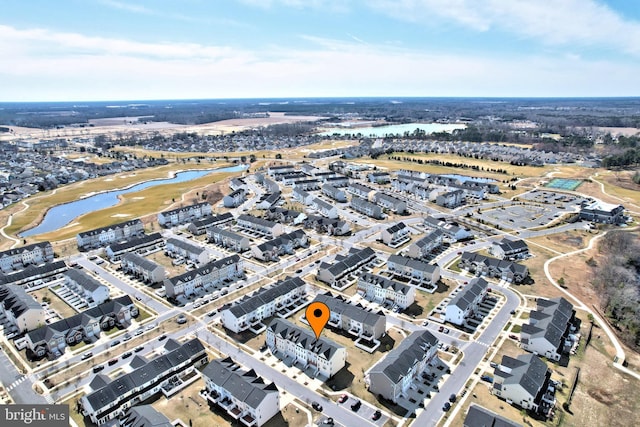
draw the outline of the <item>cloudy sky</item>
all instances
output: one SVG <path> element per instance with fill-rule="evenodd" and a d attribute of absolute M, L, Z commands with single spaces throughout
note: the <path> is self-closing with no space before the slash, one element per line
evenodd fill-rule
<path fill-rule="evenodd" d="M 60 101 L 347 96 L 640 96 L 640 8 L 634 0 L 217 0 L 32 0 L 3 2 L 0 23 L 1 86 L 0 101 Z"/>

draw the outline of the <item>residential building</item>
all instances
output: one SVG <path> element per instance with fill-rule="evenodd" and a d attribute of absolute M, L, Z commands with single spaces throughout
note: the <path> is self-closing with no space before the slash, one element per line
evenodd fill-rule
<path fill-rule="evenodd" d="M 511 260 L 516 259 L 523 259 L 529 257 L 529 248 L 525 241 L 521 239 L 512 239 L 505 237 L 499 242 L 493 242 L 489 249 L 489 253 L 500 259 L 507 259 Z"/>
<path fill-rule="evenodd" d="M 331 185 L 337 188 L 341 188 L 346 187 L 349 185 L 349 179 L 347 176 L 338 174 L 337 176 L 333 177 L 327 177 L 323 178 L 324 183 Z"/>
<path fill-rule="evenodd" d="M 303 226 L 308 229 L 312 229 L 319 233 L 325 233 L 329 235 L 335 235 L 339 236 L 348 234 L 351 230 L 350 224 L 345 221 L 336 219 L 331 219 L 319 216 L 309 215 L 302 222 Z"/>
<path fill-rule="evenodd" d="M 232 191 L 235 191 L 240 189 L 247 190 L 247 186 L 245 181 L 244 178 L 232 178 L 230 181 L 229 186 Z"/>
<path fill-rule="evenodd" d="M 223 325 L 228 329 L 236 333 L 238 333 L 257 326 L 266 318 L 276 315 L 282 315 L 286 313 L 291 309 L 302 303 L 302 299 L 306 296 L 307 288 L 306 283 L 298 277 L 291 278 L 287 277 L 284 281 L 279 281 L 271 287 L 265 288 L 261 288 L 251 295 L 244 297 L 227 309 L 222 311 L 221 316 Z"/>
<path fill-rule="evenodd" d="M 478 306 L 484 299 L 488 290 L 488 284 L 484 278 L 474 278 L 457 293 L 449 302 L 445 310 L 445 321 L 455 324 L 459 326 L 465 325 L 467 320 L 475 315 Z"/>
<path fill-rule="evenodd" d="M 347 199 L 345 191 L 334 186 L 329 184 L 324 184 L 321 189 L 322 193 L 325 195 L 338 202 L 345 203 L 347 202 Z"/>
<path fill-rule="evenodd" d="M 537 355 L 527 354 L 513 358 L 504 354 L 501 363 L 494 369 L 494 379 L 491 392 L 509 403 L 537 413 L 546 414 L 555 406 L 554 387 L 551 377 L 551 372 L 545 363 Z"/>
<path fill-rule="evenodd" d="M 234 220 L 234 218 L 232 214 L 228 212 L 219 215 L 211 216 L 206 217 L 192 222 L 188 227 L 189 232 L 195 235 L 201 235 L 205 233 L 207 228 L 211 226 L 220 226 L 224 224 Z"/>
<path fill-rule="evenodd" d="M 410 239 L 410 230 L 403 222 L 399 222 L 387 228 L 384 228 L 381 232 L 381 239 L 383 243 L 392 248 L 396 248 L 409 241 Z"/>
<path fill-rule="evenodd" d="M 277 174 L 286 173 L 295 171 L 295 166 L 293 165 L 276 165 L 274 166 L 269 166 L 267 170 L 267 174 L 272 177 L 276 175 Z"/>
<path fill-rule="evenodd" d="M 153 284 L 158 283 L 163 281 L 166 275 L 164 267 L 135 253 L 126 253 L 121 260 L 121 266 L 124 272 L 130 274 L 146 283 Z"/>
<path fill-rule="evenodd" d="M 383 216 L 381 207 L 364 199 L 359 197 L 353 196 L 350 203 L 350 207 L 354 210 L 375 219 L 381 219 Z"/>
<path fill-rule="evenodd" d="M 90 418 L 92 422 L 99 425 L 122 415 L 131 407 L 161 392 L 167 395 L 175 385 L 180 382 L 180 377 L 185 377 L 208 362 L 208 357 L 205 349 L 199 339 L 195 338 L 182 344 L 172 339 L 168 340 L 164 347 L 165 353 L 149 361 L 141 357 L 136 358 L 142 365 L 112 380 L 107 375 L 101 375 L 99 380 L 92 381 L 91 391 L 80 399 L 81 414 Z"/>
<path fill-rule="evenodd" d="M 29 266 L 24 269 L 11 274 L 0 275 L 0 285 L 6 285 L 11 284 L 18 285 L 22 285 L 40 280 L 41 281 L 47 281 L 55 279 L 59 274 L 66 271 L 67 267 L 64 261 L 54 261 L 56 262 L 47 263 L 40 266 Z"/>
<path fill-rule="evenodd" d="M 526 266 L 512 261 L 502 260 L 495 258 L 482 255 L 477 253 L 463 252 L 458 265 L 460 267 L 478 275 L 484 275 L 496 278 L 510 282 L 519 283 L 525 280 L 528 276 L 528 270 Z"/>
<path fill-rule="evenodd" d="M 404 310 L 411 305 L 415 299 L 415 288 L 406 284 L 392 280 L 382 276 L 368 273 L 363 273 L 359 275 L 357 285 L 357 292 L 365 298 L 370 301 L 376 302 L 380 304 L 387 304 L 391 306 L 397 306 Z"/>
<path fill-rule="evenodd" d="M 523 425 L 504 417 L 488 409 L 474 403 L 472 403 L 469 407 L 463 423 L 463 427 L 523 427 Z"/>
<path fill-rule="evenodd" d="M 237 254 L 232 256 L 215 261 L 211 261 L 201 267 L 173 277 L 164 279 L 163 283 L 167 298 L 175 298 L 182 295 L 189 296 L 197 294 L 202 292 L 206 292 L 206 288 L 219 285 L 225 282 L 229 282 L 239 278 L 244 277 L 244 262 Z"/>
<path fill-rule="evenodd" d="M 108 300 L 110 295 L 109 288 L 96 280 L 83 271 L 73 268 L 71 268 L 63 273 L 65 279 L 64 283 L 67 289 L 71 291 L 79 298 L 85 302 L 87 306 L 91 308 L 101 304 Z"/>
<path fill-rule="evenodd" d="M 344 300 L 341 296 L 334 297 L 328 292 L 324 294 L 318 294 L 313 302 L 321 302 L 327 305 L 330 310 L 330 317 L 328 325 L 341 329 L 357 338 L 363 338 L 370 341 L 379 339 L 386 331 L 386 316 L 381 312 L 375 313 L 364 308 L 360 305 L 353 305 Z"/>
<path fill-rule="evenodd" d="M 207 202 L 203 202 L 158 213 L 157 217 L 159 225 L 165 227 L 170 227 L 182 224 L 186 224 L 202 218 L 208 216 L 212 215 L 211 205 Z"/>
<path fill-rule="evenodd" d="M 595 201 L 582 207 L 578 217 L 584 220 L 598 223 L 613 224 L 617 224 L 625 222 L 624 210 L 624 206 L 606 203 L 601 201 Z"/>
<path fill-rule="evenodd" d="M 165 415 L 158 411 L 153 406 L 149 405 L 138 405 L 127 409 L 120 418 L 120 427 L 175 427 Z"/>
<path fill-rule="evenodd" d="M 367 200 L 369 200 L 370 195 L 376 191 L 372 188 L 355 182 L 348 184 L 347 191 L 357 197 Z"/>
<path fill-rule="evenodd" d="M 440 268 L 437 264 L 435 265 L 411 258 L 398 255 L 391 255 L 387 262 L 387 269 L 394 274 L 399 276 L 417 281 L 420 285 L 427 285 L 435 287 L 440 277 Z"/>
<path fill-rule="evenodd" d="M 57 358 L 63 352 L 67 346 L 72 346 L 86 339 L 97 338 L 102 330 L 109 330 L 117 324 L 125 327 L 129 325 L 131 319 L 137 317 L 139 313 L 129 295 L 124 295 L 83 311 L 75 315 L 35 329 L 25 335 L 28 350 L 36 357 L 42 357 L 48 354 Z"/>
<path fill-rule="evenodd" d="M 431 367 L 437 359 L 438 341 L 436 337 L 428 331 L 415 331 L 403 340 L 382 359 L 371 368 L 365 375 L 365 382 L 368 386 L 370 392 L 377 396 L 381 396 L 396 403 L 404 399 L 409 399 L 409 391 L 414 381 L 421 381 L 421 373 L 430 373 Z"/>
<path fill-rule="evenodd" d="M 386 209 L 400 215 L 406 214 L 407 210 L 407 206 L 405 202 L 397 198 L 387 194 L 380 192 L 375 192 L 372 198 L 372 201 L 384 209 Z"/>
<path fill-rule="evenodd" d="M 317 339 L 314 333 L 308 328 L 298 326 L 284 319 L 274 318 L 268 326 L 266 333 L 266 344 L 270 349 L 272 354 L 282 360 L 286 360 L 297 366 L 310 376 L 328 379 L 332 377 L 345 366 L 347 353 L 346 348 L 324 337 Z"/>
<path fill-rule="evenodd" d="M 437 229 L 441 230 L 444 234 L 445 238 L 453 242 L 467 239 L 472 237 L 471 233 L 467 230 L 453 223 L 449 223 L 443 219 L 439 219 L 427 216 L 424 221 L 424 226 L 433 229 Z"/>
<path fill-rule="evenodd" d="M 444 235 L 442 231 L 438 229 L 436 229 L 426 233 L 423 237 L 409 245 L 407 250 L 407 254 L 409 257 L 419 259 L 427 257 L 435 250 L 442 245 Z"/>
<path fill-rule="evenodd" d="M 310 205 L 315 196 L 299 188 L 294 188 L 292 192 L 292 195 L 293 199 L 301 203 L 306 206 Z"/>
<path fill-rule="evenodd" d="M 280 256 L 287 254 L 291 255 L 299 248 L 303 248 L 308 246 L 308 238 L 303 230 L 298 229 L 289 233 L 283 234 L 276 238 L 261 244 L 252 247 L 251 250 L 253 257 L 262 261 L 277 261 Z"/>
<path fill-rule="evenodd" d="M 367 179 L 370 183 L 383 185 L 391 182 L 391 178 L 388 172 L 372 172 L 367 174 Z"/>
<path fill-rule="evenodd" d="M 300 188 L 306 191 L 312 191 L 320 189 L 321 185 L 322 184 L 320 180 L 316 179 L 299 179 L 295 181 L 294 180 L 293 184 L 295 188 Z"/>
<path fill-rule="evenodd" d="M 438 195 L 435 202 L 439 206 L 451 209 L 458 207 L 464 204 L 465 200 L 465 191 L 459 189 L 452 191 L 444 192 Z"/>
<path fill-rule="evenodd" d="M 229 230 L 220 228 L 215 226 L 211 226 L 206 229 L 207 237 L 207 241 L 223 247 L 232 251 L 239 252 L 243 252 L 250 249 L 250 244 L 249 238 Z"/>
<path fill-rule="evenodd" d="M 200 265 L 209 261 L 209 254 L 205 248 L 186 241 L 181 239 L 172 237 L 172 238 L 167 239 L 165 248 L 167 255 L 173 258 L 184 258 Z"/>
<path fill-rule="evenodd" d="M 224 207 L 229 208 L 235 208 L 243 204 L 246 200 L 246 194 L 244 189 L 238 189 L 227 195 L 223 197 L 223 203 Z"/>
<path fill-rule="evenodd" d="M 286 209 L 279 207 L 272 207 L 265 212 L 266 219 L 284 224 L 296 223 L 297 224 L 301 223 L 307 216 L 303 213 L 298 211 Z"/>
<path fill-rule="evenodd" d="M 573 305 L 563 297 L 551 299 L 537 298 L 537 310 L 530 312 L 529 322 L 522 326 L 520 337 L 521 348 L 550 360 L 559 361 L 563 355 L 569 354 L 578 339 L 578 326 Z"/>
<path fill-rule="evenodd" d="M 277 223 L 260 218 L 250 215 L 244 214 L 237 217 L 237 226 L 242 230 L 271 238 L 276 237 L 283 233 L 283 229 L 281 225 Z"/>
<path fill-rule="evenodd" d="M 333 219 L 337 219 L 339 216 L 337 207 L 326 202 L 318 198 L 314 198 L 312 201 L 310 206 L 317 211 L 321 215 Z"/>
<path fill-rule="evenodd" d="M 131 253 L 135 253 L 140 254 L 153 252 L 164 247 L 165 243 L 164 239 L 160 233 L 153 233 L 149 235 L 144 234 L 138 237 L 133 237 L 122 243 L 113 243 L 106 247 L 105 252 L 111 262 L 116 262 L 120 260 L 124 254 Z"/>
<path fill-rule="evenodd" d="M 83 251 L 97 248 L 134 237 L 140 236 L 144 234 L 143 224 L 139 219 L 135 219 L 95 229 L 80 233 L 76 237 L 79 250 Z"/>
<path fill-rule="evenodd" d="M 346 256 L 340 255 L 336 255 L 334 264 L 330 264 L 323 262 L 320 265 L 318 271 L 318 279 L 326 284 L 333 285 L 340 280 L 376 258 L 375 251 L 369 247 L 362 249 L 360 249 L 353 247 Z"/>
<path fill-rule="evenodd" d="M 263 425 L 280 412 L 279 391 L 276 385 L 272 382 L 268 383 L 258 376 L 253 369 L 246 371 L 229 357 L 228 358 L 212 360 L 202 371 L 202 376 L 205 380 L 207 400 L 217 405 L 227 412 L 229 416 L 240 421 L 248 427 L 259 427 Z"/>
<path fill-rule="evenodd" d="M 260 197 L 259 201 L 256 203 L 255 208 L 262 210 L 267 210 L 277 205 L 281 198 L 281 191 L 270 193 L 264 195 Z"/>
<path fill-rule="evenodd" d="M 22 269 L 30 265 L 36 265 L 52 261 L 54 258 L 54 253 L 53 248 L 50 242 L 46 241 L 16 248 L 7 250 L 0 252 L 0 270 L 5 274 L 13 271 Z"/>
<path fill-rule="evenodd" d="M 4 333 L 7 338 L 35 329 L 45 324 L 45 311 L 41 304 L 38 302 L 20 286 L 12 285 L 0 286 L 0 324 Z"/>

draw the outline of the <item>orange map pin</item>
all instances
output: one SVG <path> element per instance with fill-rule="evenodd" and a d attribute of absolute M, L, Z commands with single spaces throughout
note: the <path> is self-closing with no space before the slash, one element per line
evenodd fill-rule
<path fill-rule="evenodd" d="M 320 302 L 312 302 L 307 308 L 305 312 L 305 316 L 308 322 L 312 328 L 316 336 L 318 340 L 323 329 L 327 323 L 330 317 L 330 310 L 328 306 L 324 303 Z"/>

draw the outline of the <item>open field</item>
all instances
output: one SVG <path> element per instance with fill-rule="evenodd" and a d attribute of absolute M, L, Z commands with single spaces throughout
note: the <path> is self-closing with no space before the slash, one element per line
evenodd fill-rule
<path fill-rule="evenodd" d="M 548 281 L 544 272 L 544 262 L 558 254 L 531 244 L 530 251 L 534 256 L 524 261 L 519 261 L 529 269 L 530 276 L 536 281 L 532 284 L 514 285 L 515 289 L 526 295 L 533 295 L 552 298 L 565 295 Z M 560 277 L 554 277 L 556 280 Z"/>
<path fill-rule="evenodd" d="M 29 293 L 39 302 L 42 303 L 45 296 L 49 299 L 49 307 L 56 312 L 57 312 L 60 318 L 66 318 L 77 314 L 77 312 L 53 292 L 48 289 L 47 287 Z"/>

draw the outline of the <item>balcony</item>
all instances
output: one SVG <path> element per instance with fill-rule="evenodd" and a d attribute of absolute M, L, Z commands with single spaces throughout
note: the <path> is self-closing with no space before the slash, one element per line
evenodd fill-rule
<path fill-rule="evenodd" d="M 252 427 L 256 425 L 256 419 L 252 416 L 250 414 L 246 414 L 239 420 L 243 421 L 241 422 L 248 427 Z"/>
<path fill-rule="evenodd" d="M 214 390 L 210 390 L 206 395 L 206 398 L 213 403 L 218 403 L 218 402 L 221 398 L 221 394 Z"/>

